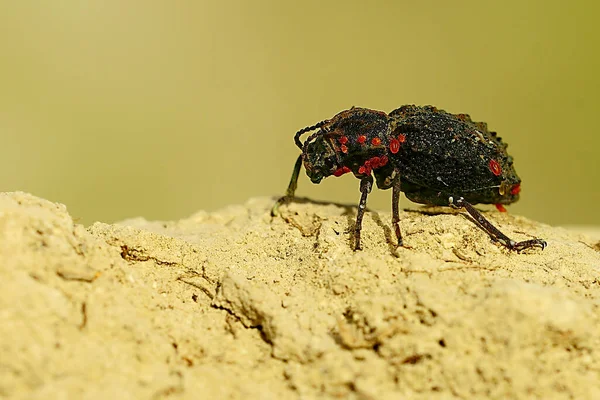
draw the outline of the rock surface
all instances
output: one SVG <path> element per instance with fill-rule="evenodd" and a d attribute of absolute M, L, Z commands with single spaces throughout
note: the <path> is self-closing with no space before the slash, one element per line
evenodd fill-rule
<path fill-rule="evenodd" d="M 111 225 L 97 223 L 87 228 L 73 222 L 65 207 L 24 193 L 0 193 L 0 397 L 105 399 L 174 398 L 352 398 L 358 399 L 545 398 L 600 398 L 600 244 L 586 236 L 495 211 L 486 213 L 493 223 L 514 239 L 523 240 L 531 235 L 547 239 L 548 248 L 516 254 L 499 247 L 462 214 L 449 210 L 402 211 L 401 224 L 408 248 L 393 249 L 388 214 L 368 212 L 364 219 L 363 252 L 349 250 L 349 230 L 357 210 L 349 206 L 300 202 L 281 207 L 281 217 L 270 218 L 269 211 L 274 199 L 259 198 L 212 213 L 202 212 L 176 222 L 156 222 L 134 219 Z"/>

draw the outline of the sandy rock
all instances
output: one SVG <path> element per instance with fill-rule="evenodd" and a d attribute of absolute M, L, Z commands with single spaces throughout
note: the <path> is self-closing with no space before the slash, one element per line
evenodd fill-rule
<path fill-rule="evenodd" d="M 403 211 L 400 219 L 407 248 L 394 249 L 388 214 L 369 211 L 364 218 L 363 252 L 349 250 L 351 226 L 356 210 L 349 206 L 300 202 L 283 206 L 279 218 L 268 215 L 273 199 L 259 198 L 212 213 L 201 211 L 181 221 L 159 222 L 136 218 L 112 225 L 97 223 L 87 229 L 73 222 L 65 207 L 24 193 L 3 193 L 0 202 L 0 397 L 45 398 L 274 398 L 438 399 L 461 398 L 555 398 L 600 399 L 600 253 L 596 238 L 493 211 L 485 214 L 508 235 L 522 241 L 530 235 L 547 239 L 548 248 L 516 254 L 498 246 L 461 214 L 452 210 Z"/>

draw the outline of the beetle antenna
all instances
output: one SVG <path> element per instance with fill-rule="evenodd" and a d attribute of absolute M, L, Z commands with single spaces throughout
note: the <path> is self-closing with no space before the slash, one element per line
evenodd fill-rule
<path fill-rule="evenodd" d="M 303 145 L 301 141 L 300 140 L 300 136 L 305 133 L 320 128 L 324 125 L 330 121 L 328 120 L 324 120 L 312 126 L 307 127 L 302 129 L 296 133 L 294 138 L 295 142 L 295 143 L 301 150 L 303 149 Z"/>

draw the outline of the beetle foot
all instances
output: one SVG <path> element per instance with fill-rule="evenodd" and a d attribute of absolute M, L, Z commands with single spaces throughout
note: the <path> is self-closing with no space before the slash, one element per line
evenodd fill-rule
<path fill-rule="evenodd" d="M 409 245 L 407 245 L 401 238 L 396 245 L 396 249 L 400 248 L 409 249 L 413 249 L 413 247 Z"/>
<path fill-rule="evenodd" d="M 271 217 L 276 217 L 280 215 L 279 212 L 279 208 L 281 205 L 289 203 L 292 199 L 288 196 L 283 196 L 278 199 L 273 206 L 271 210 Z"/>
<path fill-rule="evenodd" d="M 512 241 L 508 243 L 502 243 L 511 250 L 516 250 L 514 251 L 520 252 L 526 249 L 536 247 L 540 247 L 543 251 L 547 245 L 546 241 L 542 239 L 533 239 L 525 241 L 517 242 Z"/>

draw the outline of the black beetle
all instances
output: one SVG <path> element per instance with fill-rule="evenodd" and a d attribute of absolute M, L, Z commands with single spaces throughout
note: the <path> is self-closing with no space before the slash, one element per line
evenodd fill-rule
<path fill-rule="evenodd" d="M 295 142 L 302 151 L 296 162 L 286 195 L 278 200 L 271 213 L 275 215 L 279 206 L 294 197 L 300 168 L 303 162 L 307 174 L 313 183 L 319 183 L 325 176 L 340 176 L 351 171 L 360 181 L 361 198 L 359 203 L 355 231 L 355 249 L 361 249 L 360 237 L 362 221 L 366 206 L 367 197 L 373 187 L 373 175 L 379 189 L 392 189 L 392 221 L 399 246 L 403 245 L 399 221 L 399 197 L 401 191 L 412 201 L 423 204 L 464 208 L 491 238 L 512 250 L 519 251 L 536 246 L 545 248 L 546 242 L 539 238 L 516 243 L 494 227 L 472 204 L 495 204 L 499 210 L 504 211 L 503 205 L 518 201 L 521 181 L 515 171 L 512 157 L 505 152 L 507 146 L 495 132 L 489 132 L 486 123 L 472 121 L 467 114 L 451 114 L 432 106 L 405 105 L 387 114 L 380 111 L 354 107 L 339 113 L 329 120 L 325 120 L 296 132 Z M 317 130 L 303 144 L 300 140 L 301 134 Z"/>

